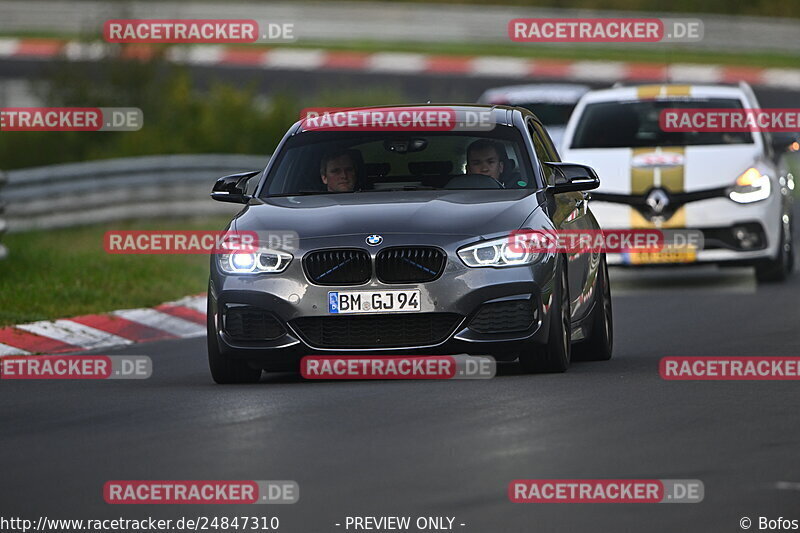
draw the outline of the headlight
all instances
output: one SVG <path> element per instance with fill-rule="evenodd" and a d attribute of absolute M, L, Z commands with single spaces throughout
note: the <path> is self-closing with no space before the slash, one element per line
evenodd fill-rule
<path fill-rule="evenodd" d="M 737 178 L 734 185 L 728 191 L 729 198 L 738 203 L 750 203 L 759 201 L 768 198 L 771 192 L 771 184 L 769 176 L 761 174 L 756 168 L 750 168 Z"/>
<path fill-rule="evenodd" d="M 524 243 L 509 247 L 510 241 L 509 237 L 502 238 L 487 241 L 462 248 L 457 252 L 460 258 L 468 267 L 499 267 L 516 266 L 533 263 L 539 260 L 543 254 L 524 249 Z"/>
<path fill-rule="evenodd" d="M 293 258 L 291 254 L 286 252 L 268 249 L 259 249 L 256 251 L 243 251 L 221 254 L 218 255 L 218 263 L 221 269 L 227 273 L 238 274 L 277 273 L 285 270 Z"/>

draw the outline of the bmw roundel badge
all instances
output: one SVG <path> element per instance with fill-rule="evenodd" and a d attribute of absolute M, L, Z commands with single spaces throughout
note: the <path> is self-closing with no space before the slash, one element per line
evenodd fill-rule
<path fill-rule="evenodd" d="M 382 243 L 383 239 L 383 237 L 379 235 L 375 234 L 371 235 L 369 235 L 366 239 L 366 243 L 371 246 L 376 246 Z"/>

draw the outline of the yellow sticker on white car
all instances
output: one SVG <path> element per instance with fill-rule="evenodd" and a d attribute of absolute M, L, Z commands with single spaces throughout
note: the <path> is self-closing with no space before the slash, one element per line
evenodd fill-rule
<path fill-rule="evenodd" d="M 685 182 L 685 147 L 647 147 L 632 149 L 631 160 L 631 195 L 638 196 L 647 194 L 654 189 L 662 189 L 669 193 L 677 193 L 684 192 Z M 679 208 L 669 219 L 653 222 L 649 221 L 635 209 L 630 207 L 630 227 L 636 229 L 649 228 L 684 228 L 686 223 L 686 213 L 684 207 Z"/>
<path fill-rule="evenodd" d="M 638 99 L 642 100 L 647 99 L 653 99 L 680 96 L 690 96 L 691 90 L 691 85 L 644 85 L 636 88 Z"/>

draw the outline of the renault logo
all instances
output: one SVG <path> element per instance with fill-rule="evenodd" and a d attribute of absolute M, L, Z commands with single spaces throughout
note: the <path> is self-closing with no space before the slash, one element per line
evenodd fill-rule
<path fill-rule="evenodd" d="M 370 246 L 376 246 L 382 243 L 383 239 L 382 236 L 375 234 L 371 235 L 369 235 L 366 239 L 366 243 Z"/>
<path fill-rule="evenodd" d="M 655 214 L 660 214 L 666 209 L 670 202 L 669 196 L 661 189 L 653 189 L 645 200 L 647 204 Z"/>

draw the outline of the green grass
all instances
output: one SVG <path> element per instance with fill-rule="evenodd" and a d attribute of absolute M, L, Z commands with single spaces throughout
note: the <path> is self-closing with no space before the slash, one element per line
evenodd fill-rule
<path fill-rule="evenodd" d="M 119 255 L 106 253 L 103 246 L 104 233 L 110 229 L 125 230 L 222 230 L 229 217 L 213 217 L 202 220 L 152 220 L 144 222 L 124 222 L 78 228 L 9 234 L 2 236 L 2 242 L 9 250 L 9 256 L 0 263 L 0 326 L 136 307 L 148 307 L 189 295 L 205 292 L 207 288 L 209 259 L 207 255 Z"/>
<path fill-rule="evenodd" d="M 672 0 L 668 2 L 661 0 L 434 0 L 440 4 L 467 4 L 484 6 L 493 5 L 537 7 L 549 7 L 575 9 L 689 13 L 714 13 L 730 15 L 743 15 L 785 17 L 800 17 L 800 9 L 796 3 L 771 0 Z M 392 0 L 396 3 L 435 3 L 430 0 Z M 255 4 L 268 4 L 270 0 L 249 0 Z M 128 0 L 109 0 L 105 3 L 124 3 Z M 179 1 L 197 3 L 197 0 L 177 0 Z M 297 0 L 299 5 L 308 0 Z M 355 0 L 371 2 L 376 0 Z"/>
<path fill-rule="evenodd" d="M 795 183 L 800 186 L 800 154 L 794 154 L 787 158 L 787 163 L 791 172 L 795 178 Z M 795 198 L 800 199 L 800 187 L 796 185 L 794 192 Z"/>
<path fill-rule="evenodd" d="M 484 6 L 491 5 L 523 6 L 527 7 L 629 11 L 688 13 L 713 13 L 729 15 L 739 15 L 785 17 L 800 17 L 800 8 L 796 3 L 771 0 L 671 0 L 667 3 L 663 0 L 502 0 L 496 1 L 488 0 L 435 0 L 440 4 L 463 4 Z M 430 3 L 432 0 L 394 0 L 409 3 Z M 357 0 L 361 1 L 374 1 L 372 0 Z"/>

